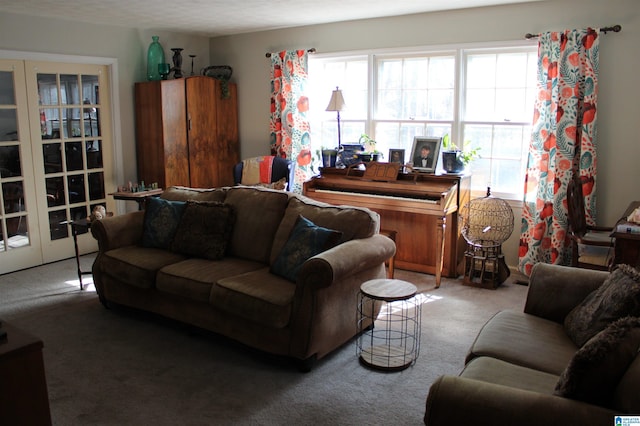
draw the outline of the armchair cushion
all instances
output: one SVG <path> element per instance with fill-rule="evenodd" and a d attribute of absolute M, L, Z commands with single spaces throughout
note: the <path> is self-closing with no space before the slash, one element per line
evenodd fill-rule
<path fill-rule="evenodd" d="M 579 347 L 583 345 L 592 337 L 605 328 L 614 321 L 625 316 L 640 316 L 640 272 L 628 265 L 620 265 L 605 281 L 600 287 L 591 293 L 566 316 L 564 326 L 568 335 Z"/>
<path fill-rule="evenodd" d="M 297 280 L 297 274 L 304 262 L 308 259 L 338 244 L 342 236 L 342 232 L 329 229 L 318 226 L 309 220 L 300 215 L 287 241 L 271 267 L 271 271 L 275 274 L 283 277 L 293 282 Z"/>
<path fill-rule="evenodd" d="M 181 201 L 170 201 L 154 197 L 150 197 L 146 202 L 143 226 L 142 247 L 168 249 L 173 239 L 185 209 L 186 203 Z"/>
<path fill-rule="evenodd" d="M 214 260 L 224 257 L 234 223 L 233 208 L 227 204 L 216 202 L 205 202 L 187 201 L 186 207 L 176 231 L 171 250 L 182 254 Z"/>
<path fill-rule="evenodd" d="M 587 342 L 583 347 L 578 350 L 560 377 L 555 389 L 555 394 L 560 396 L 605 406 L 610 406 L 613 393 L 624 374 L 637 355 L 640 344 L 640 318 L 634 317 L 625 317 L 614 322 Z"/>

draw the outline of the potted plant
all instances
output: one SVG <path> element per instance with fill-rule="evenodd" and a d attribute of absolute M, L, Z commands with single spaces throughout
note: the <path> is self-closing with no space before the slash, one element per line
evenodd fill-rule
<path fill-rule="evenodd" d="M 443 153 L 442 151 L 443 167 L 447 173 L 461 173 L 472 160 L 479 156 L 480 147 L 469 149 L 471 142 L 469 141 L 465 141 L 462 149 L 452 142 L 448 134 L 445 134 L 442 141 Z"/>
<path fill-rule="evenodd" d="M 359 160 L 365 162 L 373 161 L 377 161 L 383 157 L 383 153 L 377 150 L 376 147 L 377 142 L 371 138 L 366 134 L 362 134 L 359 139 L 358 143 L 363 146 L 364 146 L 364 150 L 360 153 L 358 155 Z"/>

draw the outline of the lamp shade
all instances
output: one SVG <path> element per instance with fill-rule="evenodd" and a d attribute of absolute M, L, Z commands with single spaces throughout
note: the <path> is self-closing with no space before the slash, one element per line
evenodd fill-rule
<path fill-rule="evenodd" d="M 346 107 L 346 106 L 341 90 L 337 87 L 332 93 L 330 101 L 325 111 L 343 111 Z"/>

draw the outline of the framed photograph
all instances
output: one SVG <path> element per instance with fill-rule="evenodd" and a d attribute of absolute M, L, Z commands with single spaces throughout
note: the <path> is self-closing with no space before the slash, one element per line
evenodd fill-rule
<path fill-rule="evenodd" d="M 425 172 L 435 172 L 439 155 L 439 153 L 442 141 L 442 137 L 430 137 L 416 136 L 414 138 L 413 147 L 411 153 L 411 161 L 414 169 Z"/>
<path fill-rule="evenodd" d="M 390 149 L 389 152 L 389 163 L 399 163 L 404 166 L 405 160 L 405 150 L 403 149 Z"/>

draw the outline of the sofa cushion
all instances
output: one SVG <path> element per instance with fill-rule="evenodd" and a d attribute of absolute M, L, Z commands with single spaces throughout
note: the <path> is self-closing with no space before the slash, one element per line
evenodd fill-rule
<path fill-rule="evenodd" d="M 270 273 L 268 266 L 262 269 L 222 279 L 213 286 L 211 293 L 210 303 L 217 308 L 230 313 L 258 323 L 264 327 L 283 328 L 289 324 L 293 299 L 296 287 L 294 283 Z"/>
<path fill-rule="evenodd" d="M 286 192 L 269 189 L 252 187 L 234 187 L 229 189 L 224 202 L 233 206 L 236 214 L 236 222 L 231 237 L 228 254 L 250 260 L 262 262 L 267 265 L 270 259 L 271 246 L 276 232 L 284 214 L 289 196 Z"/>
<path fill-rule="evenodd" d="M 270 263 L 273 263 L 287 241 L 300 215 L 308 219 L 318 226 L 342 232 L 342 241 L 370 237 L 379 231 L 379 215 L 368 209 L 350 206 L 336 206 L 321 202 L 302 196 L 294 196 L 290 200 L 277 232 L 273 241 Z"/>
<path fill-rule="evenodd" d="M 477 356 L 487 356 L 525 367 L 553 374 L 560 375 L 578 349 L 565 332 L 562 324 L 513 310 L 505 310 L 496 314 L 483 326 L 472 345 L 466 359 L 466 363 Z M 512 344 L 507 342 L 518 342 Z"/>
<path fill-rule="evenodd" d="M 560 396 L 605 406 L 610 406 L 613 393 L 628 367 L 637 356 L 640 345 L 640 318 L 634 317 L 625 317 L 614 322 L 597 334 L 578 350 L 560 377 L 555 389 L 555 394 Z"/>
<path fill-rule="evenodd" d="M 627 413 L 640 413 L 640 379 L 639 381 L 640 373 L 640 352 L 635 358 L 621 379 L 615 390 L 612 402 L 612 406 L 620 412 Z"/>
<path fill-rule="evenodd" d="M 210 259 L 220 259 L 224 257 L 233 227 L 235 219 L 233 209 L 230 205 L 218 202 L 206 202 L 188 201 L 171 245 L 171 250 L 182 254 Z"/>
<path fill-rule="evenodd" d="M 338 244 L 342 236 L 342 232 L 336 231 L 318 226 L 302 216 L 300 216 L 287 241 L 272 265 L 270 270 L 275 274 L 281 276 L 293 282 L 296 282 L 298 272 L 303 263 L 308 259 Z"/>
<path fill-rule="evenodd" d="M 211 296 L 211 288 L 218 280 L 256 270 L 264 267 L 262 263 L 235 258 L 228 257 L 221 261 L 215 261 L 199 258 L 192 258 L 166 266 L 157 273 L 156 287 L 159 291 L 176 295 L 189 299 L 208 303 Z"/>
<path fill-rule="evenodd" d="M 580 347 L 592 337 L 614 321 L 625 316 L 640 316 L 640 272 L 628 265 L 621 265 L 618 269 L 612 272 L 602 285 L 590 294 L 566 316 L 564 323 L 565 329 L 570 338 Z"/>
<path fill-rule="evenodd" d="M 185 260 L 185 256 L 165 250 L 153 248 L 146 248 L 133 245 L 123 247 L 108 251 L 101 257 L 100 267 L 103 273 L 115 277 L 120 281 L 133 286 L 143 288 L 154 288 L 157 272 L 165 266 Z"/>
<path fill-rule="evenodd" d="M 181 201 L 170 201 L 154 197 L 150 197 L 146 202 L 144 216 L 142 242 L 143 247 L 153 248 L 168 249 L 173 239 L 185 209 L 186 203 Z"/>
<path fill-rule="evenodd" d="M 178 186 L 173 186 L 164 190 L 160 197 L 167 200 L 178 201 L 186 201 L 191 200 L 195 201 L 216 202 L 222 202 L 225 200 L 227 188 L 204 189 L 198 188 L 193 188 Z"/>
<path fill-rule="evenodd" d="M 549 395 L 553 394 L 555 386 L 558 381 L 558 375 L 548 373 L 520 366 L 497 359 L 483 356 L 474 359 L 466 365 L 460 375 L 462 377 L 505 386 L 536 392 L 543 393 Z"/>

